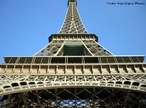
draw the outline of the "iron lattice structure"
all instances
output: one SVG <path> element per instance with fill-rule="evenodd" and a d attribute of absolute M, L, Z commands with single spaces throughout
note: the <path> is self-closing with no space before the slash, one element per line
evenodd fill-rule
<path fill-rule="evenodd" d="M 58 34 L 52 34 L 49 38 L 49 44 L 43 48 L 33 56 L 27 57 L 4 57 L 5 64 L 0 63 L 0 86 L 1 104 L 0 104 L 2 108 L 146 108 L 146 63 L 143 62 L 145 56 L 116 56 L 114 55 L 98 43 L 98 37 L 94 34 L 89 34 L 83 25 L 81 20 L 76 6 L 78 1 L 74 0 L 68 0 L 68 8 L 65 20 Z"/>

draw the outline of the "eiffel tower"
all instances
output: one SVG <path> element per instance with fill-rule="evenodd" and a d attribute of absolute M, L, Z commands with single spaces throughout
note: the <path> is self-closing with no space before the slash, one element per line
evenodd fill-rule
<path fill-rule="evenodd" d="M 83 24 L 79 15 L 77 8 L 77 0 L 68 0 L 68 7 L 66 16 L 63 24 L 58 34 L 52 34 L 49 38 L 49 44 L 48 44 L 33 56 L 27 57 L 4 57 L 5 64 L 0 63 L 0 104 L 1 108 L 146 108 L 146 63 L 144 63 L 144 56 L 135 56 L 131 55 L 127 56 L 116 56 L 102 46 L 98 42 L 98 37 L 94 34 L 89 34 Z"/>

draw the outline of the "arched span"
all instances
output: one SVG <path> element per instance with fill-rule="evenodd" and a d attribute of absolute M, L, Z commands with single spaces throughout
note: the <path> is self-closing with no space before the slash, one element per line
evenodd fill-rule
<path fill-rule="evenodd" d="M 74 88 L 74 87 L 78 88 L 82 87 L 83 88 L 89 87 L 94 88 L 109 88 L 122 90 L 125 89 L 133 91 L 142 92 L 146 92 L 146 85 L 143 85 L 139 83 L 135 82 L 132 82 L 134 83 L 130 85 L 130 82 L 126 81 L 124 83 L 120 82 L 113 82 L 101 81 L 97 81 L 99 82 L 95 81 L 89 82 L 90 81 L 74 82 L 73 81 L 71 82 L 43 82 L 37 81 L 39 82 L 35 82 L 29 81 L 31 82 L 25 81 L 27 82 L 19 82 L 19 84 L 17 83 L 13 83 L 9 85 L 4 86 L 0 88 L 0 95 L 3 96 L 3 95 L 16 93 L 30 91 L 37 90 L 50 89 L 63 88 L 61 89 L 66 88 Z"/>

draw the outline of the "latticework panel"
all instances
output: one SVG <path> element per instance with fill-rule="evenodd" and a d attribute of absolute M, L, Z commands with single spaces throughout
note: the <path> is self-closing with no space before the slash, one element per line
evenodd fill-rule
<path fill-rule="evenodd" d="M 63 27 L 62 25 L 60 32 L 59 30 L 59 34 L 76 34 L 80 33 L 84 34 L 82 33 L 87 33 L 87 31 L 83 25 L 81 20 L 76 6 L 76 2 L 69 2 L 69 4 L 65 20 L 64 19 Z"/>
<path fill-rule="evenodd" d="M 58 34 L 54 34 L 49 37 L 50 43 L 38 52 L 32 57 L 5 57 L 5 64 L 0 64 L 0 107 L 3 108 L 145 108 L 146 104 L 146 64 L 142 63 L 144 58 L 143 56 L 119 56 L 115 56 L 110 52 L 103 47 L 98 43 L 98 37 L 93 34 L 87 34 L 87 31 L 83 25 L 77 10 L 76 4 L 77 4 L 76 0 L 68 0 L 68 8 L 65 20 L 61 29 Z"/>
<path fill-rule="evenodd" d="M 106 56 L 113 55 L 113 54 L 99 44 L 95 41 L 93 40 L 85 40 L 83 41 L 82 41 L 85 46 L 85 47 L 88 51 L 89 52 L 94 56 Z"/>
<path fill-rule="evenodd" d="M 134 92 L 135 91 L 123 90 L 112 89 L 102 88 L 97 88 L 83 87 L 85 88 L 79 87 L 80 88 L 76 87 L 77 88 L 59 88 L 51 89 L 39 90 L 31 91 L 4 96 L 1 99 L 1 107 L 4 108 L 48 108 L 93 108 L 125 108 L 123 107 L 130 108 L 145 108 L 146 102 L 146 94 Z"/>
<path fill-rule="evenodd" d="M 62 39 L 58 40 L 60 39 L 56 40 L 55 39 L 51 41 L 51 43 L 46 46 L 34 55 L 37 56 L 66 56 L 65 51 L 66 46 L 65 48 L 65 46 L 68 42 L 69 44 L 67 45 L 71 48 L 66 50 L 70 51 L 69 50 L 71 51 L 71 55 L 72 54 L 76 52 L 79 52 L 80 51 L 82 54 L 79 55 L 90 56 L 109 56 L 113 55 L 113 54 L 99 44 L 93 39 L 91 40 L 60 40 Z M 78 44 L 79 42 L 81 47 L 82 46 L 82 48 L 81 50 L 81 48 L 79 50 L 78 48 Z M 84 50 L 82 52 L 82 49 Z"/>
<path fill-rule="evenodd" d="M 124 89 L 137 91 L 146 92 L 146 75 L 144 74 L 140 74 L 134 75 L 136 74 L 126 75 L 120 75 L 114 74 L 116 75 L 28 75 L 30 76 L 22 75 L 2 75 L 1 74 L 0 79 L 2 82 L 0 86 L 0 95 L 12 94 L 14 93 L 27 91 L 34 90 L 38 89 L 37 90 L 50 88 L 64 88 L 85 87 L 90 87 L 94 88 L 96 87 L 101 88 L 99 87 L 110 88 L 116 88 L 121 90 Z"/>
<path fill-rule="evenodd" d="M 64 45 L 64 41 L 62 40 L 54 40 L 52 41 L 38 52 L 34 55 L 37 56 L 53 56 L 59 52 L 60 53 L 61 53 L 59 49 Z M 62 51 L 62 53 L 63 53 L 63 52 Z"/>

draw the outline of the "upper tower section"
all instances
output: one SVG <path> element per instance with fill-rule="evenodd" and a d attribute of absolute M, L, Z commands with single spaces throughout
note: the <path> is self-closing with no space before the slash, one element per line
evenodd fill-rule
<path fill-rule="evenodd" d="M 68 7 L 70 2 L 75 2 L 77 6 L 77 0 L 68 0 Z"/>
<path fill-rule="evenodd" d="M 59 32 L 59 34 L 86 34 L 87 32 L 87 31 L 84 26 L 81 20 L 80 16 L 78 12 L 78 10 L 76 6 L 77 6 L 77 1 L 75 0 L 68 0 L 68 7 L 65 19 L 61 28 Z"/>

